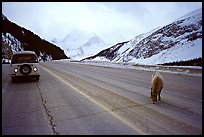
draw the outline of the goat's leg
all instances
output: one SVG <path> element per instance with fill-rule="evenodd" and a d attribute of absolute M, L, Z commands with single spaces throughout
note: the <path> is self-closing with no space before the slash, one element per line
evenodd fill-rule
<path fill-rule="evenodd" d="M 161 101 L 161 96 L 160 98 L 161 89 L 160 92 L 158 94 L 158 101 Z"/>

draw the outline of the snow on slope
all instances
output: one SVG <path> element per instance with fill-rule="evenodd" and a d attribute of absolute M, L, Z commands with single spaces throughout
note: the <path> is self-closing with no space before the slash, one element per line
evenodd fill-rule
<path fill-rule="evenodd" d="M 89 33 L 84 31 L 78 30 L 74 30 L 70 32 L 62 41 L 58 40 L 53 40 L 54 43 L 58 45 L 63 49 L 64 49 L 66 55 L 70 57 L 71 59 L 80 60 L 89 56 L 91 56 L 104 49 L 110 46 L 107 44 L 100 38 L 94 33 Z"/>
<path fill-rule="evenodd" d="M 147 64 L 160 64 L 170 62 L 180 61 L 184 61 L 197 58 L 202 57 L 202 38 L 194 40 L 195 41 L 189 41 L 186 39 L 172 38 L 170 39 L 174 41 L 180 39 L 179 44 L 175 45 L 175 46 L 168 49 L 164 50 L 161 52 L 146 59 L 141 60 L 135 59 L 132 61 L 136 63 Z M 178 25 L 182 26 L 186 26 L 194 24 L 194 25 L 198 25 L 198 23 L 201 19 L 202 22 L 202 9 L 198 9 L 188 14 L 183 16 L 176 21 L 178 21 L 182 19 L 187 19 L 182 23 Z M 185 38 L 189 33 L 193 33 L 195 32 L 191 32 L 187 33 L 179 37 Z M 201 27 L 196 31 L 199 32 L 200 32 L 202 36 L 202 24 Z"/>
<path fill-rule="evenodd" d="M 133 58 L 132 62 L 139 64 L 143 64 L 152 65 L 161 64 L 170 62 L 181 61 L 186 61 L 188 60 L 197 58 L 202 57 L 202 39 L 198 39 L 191 43 L 189 42 L 184 45 L 180 44 L 176 46 L 170 48 L 162 51 L 158 54 L 154 55 L 149 58 L 143 59 L 137 59 Z"/>
<path fill-rule="evenodd" d="M 183 61 L 197 58 L 202 57 L 202 9 L 199 9 L 188 14 L 169 24 L 165 26 L 140 35 L 132 39 L 128 42 L 123 44 L 119 49 L 114 51 L 114 53 L 110 51 L 106 50 L 106 54 L 107 53 L 111 55 L 114 55 L 113 59 L 109 61 L 118 63 L 123 62 L 132 62 L 140 64 L 160 64 L 170 62 L 179 61 Z M 94 60 L 100 60 L 105 58 L 104 53 L 100 56 L 95 58 Z"/>
<path fill-rule="evenodd" d="M 157 28 L 152 30 L 146 33 L 141 34 L 138 36 L 137 36 L 129 41 L 129 42 L 123 45 L 118 51 L 118 56 L 112 61 L 116 62 L 121 59 L 123 60 L 127 60 L 123 58 L 127 58 L 128 55 L 127 54 L 131 52 L 133 49 L 134 51 L 135 45 L 136 45 L 142 40 L 147 37 L 154 32 L 160 29 L 160 27 Z"/>
<path fill-rule="evenodd" d="M 23 49 L 21 45 L 23 44 L 17 39 L 9 33 L 2 33 L 2 42 L 4 43 L 8 43 L 10 45 L 13 52 L 20 51 L 24 50 Z"/>

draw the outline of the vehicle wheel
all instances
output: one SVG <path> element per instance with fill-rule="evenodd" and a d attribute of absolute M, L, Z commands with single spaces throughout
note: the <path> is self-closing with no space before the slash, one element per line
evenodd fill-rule
<path fill-rule="evenodd" d="M 25 64 L 20 67 L 20 72 L 25 75 L 29 75 L 27 74 L 31 73 L 32 69 L 30 65 Z"/>

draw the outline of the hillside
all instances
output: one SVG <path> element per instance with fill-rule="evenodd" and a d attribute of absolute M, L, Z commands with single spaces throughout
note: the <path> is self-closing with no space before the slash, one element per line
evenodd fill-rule
<path fill-rule="evenodd" d="M 119 43 L 111 47 L 104 50 L 93 56 L 89 57 L 83 60 L 89 59 L 100 60 L 105 58 L 112 62 L 133 62 L 139 64 L 162 64 L 171 62 L 184 61 L 190 60 L 202 57 L 202 9 L 200 9 L 195 12 L 190 13 L 167 25 L 163 27 L 157 28 L 147 33 L 144 33 L 128 41 Z"/>
<path fill-rule="evenodd" d="M 29 30 L 26 29 L 10 21 L 2 14 L 2 45 L 6 45 L 7 44 L 12 48 L 12 52 L 14 52 L 24 50 L 28 50 L 35 51 L 38 56 L 41 54 L 39 53 L 44 53 L 48 55 L 51 55 L 54 60 L 62 59 L 66 59 L 69 58 L 65 55 L 63 50 L 55 45 L 45 40 L 40 38 L 40 37 Z M 4 54 L 6 53 L 3 53 L 4 50 L 2 49 L 2 53 Z"/>

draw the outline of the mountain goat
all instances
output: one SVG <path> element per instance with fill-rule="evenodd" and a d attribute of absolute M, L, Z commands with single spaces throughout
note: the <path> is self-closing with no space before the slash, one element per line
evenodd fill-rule
<path fill-rule="evenodd" d="M 160 94 L 162 89 L 163 89 L 164 84 L 163 80 L 164 81 L 162 76 L 159 72 L 155 72 L 152 76 L 151 85 L 151 94 L 150 98 L 152 99 L 154 105 L 156 101 L 157 103 L 157 95 L 158 97 L 158 101 L 161 101 Z"/>

